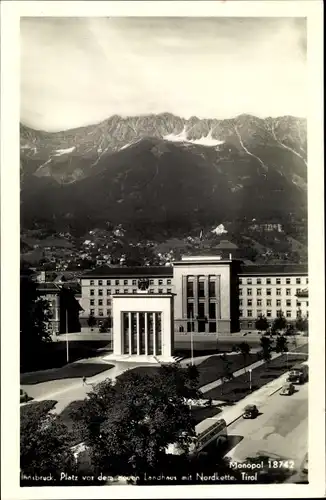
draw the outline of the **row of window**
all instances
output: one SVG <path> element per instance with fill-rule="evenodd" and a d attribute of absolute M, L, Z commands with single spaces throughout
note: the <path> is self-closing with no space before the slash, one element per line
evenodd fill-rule
<path fill-rule="evenodd" d="M 243 290 L 246 291 L 247 295 L 249 296 L 253 295 L 253 291 L 257 290 L 256 291 L 256 295 L 261 297 L 263 289 L 261 288 L 254 289 L 250 288 L 246 288 L 248 289 L 239 289 L 239 295 L 243 295 Z M 267 296 L 271 296 L 273 290 L 276 290 L 276 295 L 281 296 L 284 289 L 282 288 L 278 288 L 274 289 L 270 288 L 266 288 L 265 290 Z M 284 293 L 288 296 L 292 296 L 292 289 L 290 288 L 286 288 Z M 295 295 L 296 295 L 301 292 L 301 288 L 297 288 L 295 291 Z"/>
<path fill-rule="evenodd" d="M 198 296 L 203 298 L 208 294 L 209 297 L 216 297 L 216 277 L 210 276 L 206 277 L 198 276 L 197 289 Z M 194 298 L 194 290 L 195 284 L 194 277 L 187 276 L 187 298 Z M 207 289 L 207 294 L 205 293 Z"/>
<path fill-rule="evenodd" d="M 98 316 L 102 317 L 104 316 L 104 312 L 103 309 L 98 309 Z M 90 309 L 90 315 L 95 316 L 95 309 Z M 109 309 L 107 309 L 106 314 L 106 316 L 110 316 L 111 312 L 111 310 Z"/>
<path fill-rule="evenodd" d="M 266 278 L 266 284 L 294 284 L 292 280 L 293 279 L 294 280 L 295 279 L 295 284 L 303 284 L 303 283 L 307 284 L 309 283 L 309 279 L 307 278 L 292 278 L 288 277 L 290 278 L 275 278 L 275 282 L 274 283 L 274 278 Z M 258 284 L 256 285 L 264 284 L 264 278 L 239 278 L 239 284 Z"/>
<path fill-rule="evenodd" d="M 253 311 L 250 309 L 247 310 L 246 314 L 244 313 L 246 312 L 240 309 L 239 312 L 239 316 L 242 317 L 253 317 Z M 291 318 L 292 316 L 292 311 L 290 310 L 286 310 L 285 313 L 285 317 L 287 318 Z M 265 312 L 261 310 L 257 310 L 255 316 L 256 317 L 258 318 L 260 316 Z M 272 316 L 272 311 L 270 310 L 266 310 L 266 316 L 267 318 L 271 318 Z M 296 311 L 296 315 L 297 317 L 301 314 L 300 311 Z M 306 314 L 307 318 L 309 314 L 307 310 Z"/>
<path fill-rule="evenodd" d="M 114 285 L 116 286 L 123 285 L 127 285 L 132 284 L 130 285 L 136 286 L 138 283 L 138 279 L 134 279 L 130 280 L 126 279 L 116 279 L 112 280 L 90 280 L 90 286 L 104 286 L 104 282 L 106 281 L 106 286 L 110 286 Z M 165 284 L 163 279 L 158 279 L 158 285 L 169 285 L 173 284 L 171 279 L 167 279 Z M 154 279 L 150 279 L 149 281 L 150 285 L 154 285 Z"/>
<path fill-rule="evenodd" d="M 263 299 L 257 299 L 256 301 L 253 299 L 247 299 L 246 304 L 247 302 L 247 306 L 252 306 L 256 303 L 257 306 L 262 306 L 263 304 Z M 286 306 L 288 307 L 292 307 L 292 301 L 293 300 L 290 299 L 286 300 Z M 272 306 L 272 299 L 266 299 L 266 306 Z M 278 299 L 276 301 L 276 305 L 277 307 L 281 307 L 282 300 Z M 244 305 L 244 301 L 240 298 L 239 303 L 240 306 Z M 301 306 L 301 302 L 300 301 L 296 301 L 296 306 Z M 309 306 L 309 302 L 307 300 L 305 303 L 307 307 Z"/>
<path fill-rule="evenodd" d="M 120 290 L 122 289 L 116 289 L 112 291 L 111 289 L 106 289 L 107 293 L 106 292 L 107 295 L 118 294 L 122 293 L 123 294 L 133 293 L 134 294 L 138 292 L 138 289 L 134 289 L 130 290 L 131 289 L 126 289 Z M 90 296 L 95 296 L 95 289 L 90 289 Z M 98 296 L 103 296 L 103 289 L 98 289 Z M 162 294 L 164 293 L 164 289 L 158 289 L 157 293 Z M 153 294 L 156 291 L 153 289 L 148 289 L 149 293 Z M 166 288 L 166 293 L 172 293 L 172 289 L 168 288 L 167 290 Z"/>

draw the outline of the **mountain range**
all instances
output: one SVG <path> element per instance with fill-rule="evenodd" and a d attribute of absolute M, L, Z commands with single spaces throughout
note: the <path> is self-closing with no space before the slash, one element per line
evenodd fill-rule
<path fill-rule="evenodd" d="M 163 114 L 133 117 L 114 116 L 98 124 L 56 133 L 36 131 L 21 124 L 21 219 L 23 227 L 31 227 L 36 223 L 54 224 L 61 228 L 65 226 L 81 231 L 112 222 L 145 229 L 151 227 L 150 232 L 158 232 L 160 227 L 182 230 L 197 224 L 211 224 L 233 219 L 259 217 L 264 220 L 281 220 L 289 214 L 305 218 L 307 209 L 307 153 L 306 120 L 290 116 L 262 119 L 248 114 L 226 120 L 191 118 L 187 120 L 168 113 Z"/>

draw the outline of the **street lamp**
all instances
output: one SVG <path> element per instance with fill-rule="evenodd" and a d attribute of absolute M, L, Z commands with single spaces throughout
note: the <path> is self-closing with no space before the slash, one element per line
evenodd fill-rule
<path fill-rule="evenodd" d="M 249 389 L 251 393 L 252 387 L 252 369 L 249 369 Z"/>

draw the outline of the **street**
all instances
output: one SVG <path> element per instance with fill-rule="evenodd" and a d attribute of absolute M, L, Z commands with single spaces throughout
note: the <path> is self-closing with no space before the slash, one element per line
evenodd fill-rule
<path fill-rule="evenodd" d="M 282 396 L 277 392 L 269 398 L 258 408 L 261 413 L 256 419 L 250 420 L 240 419 L 228 427 L 231 448 L 226 455 L 234 462 L 251 462 L 256 456 L 267 456 L 274 460 L 288 460 L 287 466 L 292 469 L 291 473 L 296 473 L 300 468 L 308 448 L 308 383 L 301 386 L 296 386 L 297 391 L 291 396 Z"/>

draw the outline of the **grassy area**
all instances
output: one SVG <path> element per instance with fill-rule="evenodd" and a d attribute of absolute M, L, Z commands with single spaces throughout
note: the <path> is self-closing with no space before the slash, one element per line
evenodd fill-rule
<path fill-rule="evenodd" d="M 67 364 L 66 346 L 66 342 L 59 342 L 51 342 L 43 345 L 38 351 L 34 353 L 33 359 L 30 359 L 26 365 L 21 367 L 21 373 L 58 368 Z M 69 361 L 72 363 L 81 359 L 85 359 L 104 355 L 105 351 L 102 350 L 108 345 L 108 341 L 69 341 Z"/>
<path fill-rule="evenodd" d="M 252 371 L 252 390 L 256 390 L 287 372 L 291 367 L 303 361 L 302 355 L 293 355 L 288 355 L 288 366 L 286 362 L 286 355 L 283 355 L 273 360 L 268 364 L 263 364 Z M 237 402 L 250 394 L 249 385 L 249 373 L 246 373 L 206 393 L 205 392 L 205 397 L 230 402 Z"/>
<path fill-rule="evenodd" d="M 225 372 L 225 362 L 217 355 L 213 355 L 205 360 L 198 366 L 199 376 L 199 386 L 201 387 L 221 378 Z M 249 354 L 246 359 L 244 365 L 244 358 L 239 354 L 229 354 L 226 358 L 230 365 L 230 371 L 235 372 L 245 366 L 248 366 L 254 363 L 259 359 L 257 354 Z"/>
<path fill-rule="evenodd" d="M 211 406 L 213 407 L 192 407 L 191 412 L 193 418 L 196 424 L 208 418 L 216 416 L 216 415 L 222 411 L 222 409 L 217 407 Z"/>
<path fill-rule="evenodd" d="M 198 365 L 199 377 L 199 387 L 202 387 L 222 377 L 224 373 L 224 368 L 225 364 L 219 355 L 211 355 L 211 356 Z M 244 367 L 244 360 L 242 356 L 237 354 L 227 354 L 227 359 L 230 364 L 230 370 L 234 372 Z M 156 373 L 160 366 L 141 366 L 133 369 L 132 371 L 139 373 Z M 255 362 L 259 359 L 257 354 L 251 354 L 247 357 L 245 367 Z"/>
<path fill-rule="evenodd" d="M 29 385 L 56 380 L 72 378 L 76 378 L 91 377 L 98 374 L 111 369 L 114 365 L 107 364 L 103 363 L 73 363 L 60 368 L 57 368 L 44 371 L 38 371 L 33 373 L 25 374 L 21 374 L 20 379 L 21 385 Z"/>

